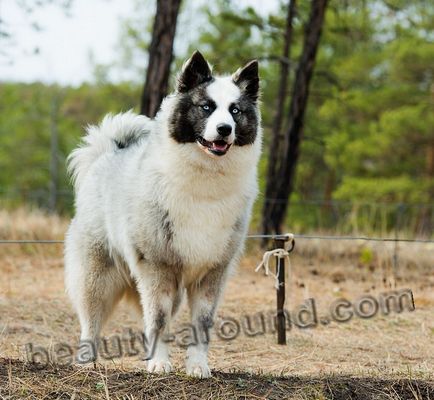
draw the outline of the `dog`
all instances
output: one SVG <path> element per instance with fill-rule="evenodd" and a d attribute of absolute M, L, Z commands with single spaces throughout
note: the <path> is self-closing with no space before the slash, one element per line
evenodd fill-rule
<path fill-rule="evenodd" d="M 197 50 L 184 64 L 178 77 L 175 92 L 164 99 L 159 111 L 154 119 L 128 112 L 116 115 L 107 115 L 99 126 L 89 126 L 82 144 L 68 156 L 68 167 L 75 189 L 75 215 L 70 224 L 65 239 L 65 280 L 66 290 L 79 317 L 82 342 L 97 343 L 102 326 L 119 300 L 124 296 L 135 304 L 143 317 L 145 338 L 156 343 L 154 351 L 147 359 L 147 371 L 166 374 L 172 370 L 168 345 L 163 339 L 169 331 L 170 321 L 176 312 L 186 292 L 191 313 L 191 325 L 198 329 L 210 330 L 227 277 L 236 266 L 242 253 L 253 203 L 258 192 L 257 166 L 261 151 L 262 134 L 259 104 L 259 85 L 258 62 L 254 59 L 232 75 L 213 76 L 211 66 Z M 188 375 L 203 378 L 209 377 L 208 354 L 209 342 L 205 342 L 187 347 L 186 370 Z"/>

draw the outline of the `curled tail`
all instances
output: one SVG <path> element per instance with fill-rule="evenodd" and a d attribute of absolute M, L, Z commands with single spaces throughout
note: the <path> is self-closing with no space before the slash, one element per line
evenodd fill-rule
<path fill-rule="evenodd" d="M 80 186 L 87 172 L 92 164 L 103 154 L 127 147 L 137 142 L 147 134 L 150 130 L 152 121 L 148 118 L 144 116 L 135 114 L 131 111 L 115 115 L 109 114 L 105 116 L 100 125 L 96 126 L 92 125 L 87 127 L 86 132 L 88 133 L 84 137 L 80 146 L 71 152 L 67 159 L 68 171 L 72 178 L 73 184 L 76 189 Z"/>

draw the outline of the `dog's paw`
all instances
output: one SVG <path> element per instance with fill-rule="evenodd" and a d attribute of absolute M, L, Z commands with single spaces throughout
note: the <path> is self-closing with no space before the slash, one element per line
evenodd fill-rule
<path fill-rule="evenodd" d="M 167 360 L 154 360 L 152 359 L 147 362 L 147 371 L 150 373 L 169 373 L 171 372 L 173 368 L 171 362 Z"/>
<path fill-rule="evenodd" d="M 96 341 L 88 340 L 80 340 L 80 341 L 76 358 L 76 363 L 83 365 L 90 364 L 94 365 L 97 360 L 97 346 Z"/>
<path fill-rule="evenodd" d="M 211 377 L 211 373 L 210 369 L 207 364 L 193 363 L 191 365 L 187 365 L 187 374 L 190 376 L 198 378 L 209 378 Z"/>

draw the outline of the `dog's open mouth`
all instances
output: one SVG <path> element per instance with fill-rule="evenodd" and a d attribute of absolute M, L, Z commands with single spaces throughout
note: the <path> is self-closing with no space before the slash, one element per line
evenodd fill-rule
<path fill-rule="evenodd" d="M 206 140 L 202 137 L 198 136 L 196 140 L 201 146 L 210 152 L 215 155 L 221 156 L 227 153 L 227 152 L 231 146 L 232 145 L 223 140 L 219 140 L 213 141 L 211 142 Z"/>

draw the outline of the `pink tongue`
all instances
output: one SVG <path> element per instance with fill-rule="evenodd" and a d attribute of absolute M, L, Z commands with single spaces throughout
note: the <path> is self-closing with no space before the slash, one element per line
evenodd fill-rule
<path fill-rule="evenodd" d="M 227 144 L 220 144 L 213 142 L 212 144 L 212 148 L 216 150 L 223 151 L 227 149 Z"/>

